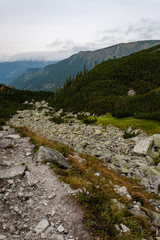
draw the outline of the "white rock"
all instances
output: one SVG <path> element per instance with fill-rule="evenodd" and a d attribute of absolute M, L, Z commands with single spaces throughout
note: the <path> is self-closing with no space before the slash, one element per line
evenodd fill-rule
<path fill-rule="evenodd" d="M 126 197 L 128 200 L 132 200 L 130 199 L 132 198 L 130 194 L 127 194 Z"/>
<path fill-rule="evenodd" d="M 20 138 L 20 136 L 15 134 L 11 134 L 7 136 L 7 138 L 16 139 Z"/>
<path fill-rule="evenodd" d="M 6 240 L 8 238 L 4 235 L 0 235 L 0 240 L 4 240 L 2 239 Z"/>
<path fill-rule="evenodd" d="M 131 198 L 131 197 L 127 190 L 128 189 L 124 186 L 121 187 L 117 185 L 115 185 L 114 188 L 116 192 L 122 196 L 125 196 L 129 201 Z"/>
<path fill-rule="evenodd" d="M 31 152 L 27 152 L 26 155 L 27 156 L 33 155 L 32 154 Z"/>
<path fill-rule="evenodd" d="M 149 137 L 147 138 L 143 140 L 142 140 L 136 144 L 133 150 L 133 152 L 139 155 L 147 155 L 149 152 L 153 144 L 153 137 Z"/>
<path fill-rule="evenodd" d="M 8 180 L 9 185 L 10 184 L 13 184 L 14 183 L 13 179 L 12 179 Z"/>
<path fill-rule="evenodd" d="M 22 165 L 21 165 L 7 169 L 0 170 L 0 178 L 3 179 L 7 179 L 12 178 L 23 175 L 24 172 L 26 167 Z"/>
<path fill-rule="evenodd" d="M 36 234 L 43 233 L 41 232 L 45 231 L 45 229 L 49 226 L 49 222 L 45 219 L 40 222 L 38 224 L 35 228 Z"/>
<path fill-rule="evenodd" d="M 130 232 L 130 229 L 126 226 L 124 224 L 120 224 L 120 226 L 122 230 L 123 234 L 124 233 Z"/>
<path fill-rule="evenodd" d="M 27 181 L 29 186 L 32 186 L 38 183 L 39 181 L 37 177 L 32 174 L 28 174 L 30 175 L 27 175 Z"/>
<path fill-rule="evenodd" d="M 61 225 L 59 225 L 59 227 L 57 229 L 59 233 L 65 232 L 64 231 L 64 227 Z"/>
<path fill-rule="evenodd" d="M 48 198 L 49 199 L 51 199 L 55 198 L 56 194 L 55 196 L 55 193 L 53 193 L 49 195 Z"/>
<path fill-rule="evenodd" d="M 117 231 L 121 232 L 121 231 L 120 227 L 116 224 L 114 226 Z"/>

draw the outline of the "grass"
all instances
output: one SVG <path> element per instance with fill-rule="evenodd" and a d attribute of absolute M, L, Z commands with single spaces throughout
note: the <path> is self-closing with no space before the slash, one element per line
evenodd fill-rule
<path fill-rule="evenodd" d="M 68 160 L 71 166 L 69 169 L 65 170 L 59 168 L 55 165 L 50 166 L 59 176 L 60 180 L 68 184 L 75 189 L 79 189 L 79 193 L 75 197 L 79 205 L 83 208 L 85 215 L 85 223 L 95 236 L 97 236 L 101 239 L 108 240 L 112 239 L 119 240 L 138 240 L 142 238 L 149 239 L 150 236 L 154 236 L 151 230 L 151 226 L 143 217 L 139 216 L 135 217 L 128 209 L 128 207 L 119 211 L 111 199 L 117 199 L 119 202 L 128 206 L 134 202 L 132 201 L 137 201 L 141 202 L 142 206 L 151 210 L 156 210 L 149 204 L 148 199 L 155 199 L 155 195 L 146 192 L 144 188 L 135 180 L 120 175 L 102 165 L 102 160 L 83 154 L 79 155 L 86 161 L 80 162 L 74 157 L 72 157 L 72 150 L 61 144 L 47 139 L 43 136 L 39 136 L 25 127 L 21 127 L 19 130 L 23 136 L 29 136 L 35 144 L 39 146 L 41 145 L 61 151 L 64 155 L 68 156 Z M 132 200 L 128 200 L 124 197 L 117 194 L 114 190 L 114 185 L 126 186 L 130 195 L 132 196 Z M 120 225 L 122 223 L 130 228 L 130 232 L 120 235 L 117 231 L 114 226 L 116 224 Z M 94 173 L 99 172 L 99 177 Z"/>
<path fill-rule="evenodd" d="M 101 117 L 97 117 L 97 121 L 105 126 L 105 127 L 110 124 L 121 129 L 125 129 L 131 126 L 134 129 L 141 129 L 147 133 L 150 134 L 160 133 L 160 122 L 156 121 L 147 120 L 141 119 L 135 119 L 134 117 L 122 118 L 117 118 L 113 117 L 109 114 L 107 114 Z"/>
<path fill-rule="evenodd" d="M 61 179 L 75 188 L 80 188 L 81 190 L 77 197 L 77 202 L 81 205 L 85 212 L 85 218 L 87 226 L 91 229 L 94 234 L 100 236 L 100 239 L 131 239 L 139 239 L 144 237 L 151 236 L 150 227 L 146 220 L 141 217 L 136 217 L 132 214 L 126 209 L 122 210 L 118 210 L 111 200 L 115 198 L 122 203 L 128 204 L 132 203 L 123 197 L 118 195 L 113 189 L 113 185 L 116 184 L 122 185 L 127 187 L 130 194 L 133 195 L 133 199 L 141 202 L 144 207 L 149 207 L 148 202 L 148 198 L 154 197 L 152 194 L 146 193 L 142 189 L 140 185 L 134 180 L 123 177 L 106 168 L 106 167 L 101 165 L 101 161 L 97 159 L 86 155 L 82 155 L 87 161 L 83 163 L 79 163 L 77 159 L 73 158 L 69 158 L 72 168 L 66 171 L 66 176 L 63 172 L 63 177 L 61 174 Z M 132 232 L 119 236 L 115 229 L 114 225 L 122 223 L 130 228 Z M 96 176 L 94 173 L 98 171 L 100 173 L 100 177 Z M 61 172 L 56 170 L 60 176 Z M 135 184 L 137 187 L 136 191 L 134 188 Z"/>
<path fill-rule="evenodd" d="M 70 149 L 66 146 L 55 141 L 51 141 L 49 140 L 44 136 L 40 136 L 27 128 L 28 127 L 20 127 L 15 129 L 20 132 L 22 136 L 26 136 L 30 137 L 30 139 L 31 143 L 35 145 L 34 150 L 35 153 L 39 148 L 39 146 L 43 146 L 48 147 L 54 149 L 58 151 L 63 154 L 65 158 L 66 157 L 73 152 L 72 151 L 71 149 Z"/>

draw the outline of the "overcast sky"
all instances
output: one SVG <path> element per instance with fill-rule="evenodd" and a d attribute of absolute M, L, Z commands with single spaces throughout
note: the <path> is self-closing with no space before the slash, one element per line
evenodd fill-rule
<path fill-rule="evenodd" d="M 41 51 L 52 52 L 53 60 L 58 60 L 69 56 L 72 54 L 82 50 L 94 50 L 116 44 L 122 42 L 127 42 L 141 40 L 155 39 L 160 39 L 160 0 L 0 0 L 0 60 L 4 59 L 9 56 L 30 52 L 40 52 L 39 55 L 41 55 Z"/>

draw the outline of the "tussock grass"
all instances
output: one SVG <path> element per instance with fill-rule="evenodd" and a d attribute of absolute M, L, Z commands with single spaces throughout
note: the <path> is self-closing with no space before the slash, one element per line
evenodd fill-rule
<path fill-rule="evenodd" d="M 15 130 L 18 130 L 21 134 L 22 136 L 26 136 L 30 137 L 30 141 L 35 145 L 34 152 L 36 152 L 38 150 L 39 146 L 43 146 L 47 147 L 52 148 L 60 152 L 65 156 L 63 157 L 68 157 L 72 152 L 73 151 L 66 146 L 55 141 L 48 140 L 45 136 L 42 135 L 40 136 L 34 132 L 30 130 L 27 127 L 23 126 L 25 127 L 20 127 Z"/>

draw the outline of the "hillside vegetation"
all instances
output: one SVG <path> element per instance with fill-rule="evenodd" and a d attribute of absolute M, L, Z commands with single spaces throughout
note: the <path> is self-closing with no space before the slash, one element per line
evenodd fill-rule
<path fill-rule="evenodd" d="M 33 92 L 25 90 L 19 90 L 12 88 L 4 86 L 6 85 L 0 84 L 0 125 L 4 124 L 7 119 L 17 112 L 17 110 L 21 110 L 32 107 L 32 105 L 22 104 L 26 101 L 30 101 L 33 99 L 36 101 L 49 100 L 49 98 L 53 96 L 53 93 L 49 92 L 50 93 L 46 92 L 42 91 L 43 92 Z"/>
<path fill-rule="evenodd" d="M 159 89 L 160 85 L 160 45 L 159 45 L 150 49 L 142 51 L 120 59 L 115 59 L 106 61 L 96 66 L 88 72 L 81 73 L 66 82 L 63 88 L 56 92 L 54 101 L 50 102 L 58 109 L 63 108 L 70 111 L 87 111 L 101 115 L 109 111 L 114 116 L 119 117 L 136 116 L 134 117 L 149 119 L 160 120 L 160 93 Z M 131 88 L 137 93 L 134 97 L 126 95 Z"/>
<path fill-rule="evenodd" d="M 123 43 L 112 46 L 94 51 L 82 51 L 76 54 L 75 54 L 68 58 L 58 62 L 59 63 L 49 65 L 44 68 L 34 69 L 29 69 L 22 74 L 13 81 L 12 85 L 19 89 L 26 89 L 30 90 L 35 91 L 41 90 L 52 91 L 63 86 L 67 78 L 75 76 L 79 72 L 83 71 L 84 67 L 88 70 L 92 69 L 95 65 L 109 59 L 113 59 L 114 57 L 118 58 L 129 55 L 138 51 L 152 47 L 158 44 L 160 44 L 160 40 L 153 41 L 143 41 L 127 43 Z"/>

